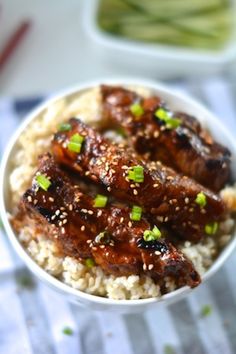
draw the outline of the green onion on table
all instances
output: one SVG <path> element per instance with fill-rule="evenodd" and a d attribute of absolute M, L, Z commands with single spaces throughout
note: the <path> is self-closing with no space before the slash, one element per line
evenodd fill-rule
<path fill-rule="evenodd" d="M 150 43 L 157 43 L 178 46 L 182 46 L 203 49 L 218 49 L 225 45 L 231 34 L 233 21 L 231 13 L 232 11 L 230 0 L 188 0 L 147 0 L 143 1 L 137 0 L 100 0 L 98 16 L 98 23 L 101 29 L 111 34 L 128 39 Z"/>

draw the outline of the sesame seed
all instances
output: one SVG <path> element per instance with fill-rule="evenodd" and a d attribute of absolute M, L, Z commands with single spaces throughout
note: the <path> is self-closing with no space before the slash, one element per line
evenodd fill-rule
<path fill-rule="evenodd" d="M 30 196 L 28 196 L 27 199 L 29 202 L 32 202 L 32 197 Z"/>
<path fill-rule="evenodd" d="M 107 189 L 110 193 L 111 190 L 111 187 L 109 187 L 111 186 L 107 187 Z"/>
<path fill-rule="evenodd" d="M 154 267 L 154 265 L 153 264 L 149 264 L 148 266 L 148 270 L 152 270 Z"/>
<path fill-rule="evenodd" d="M 60 214 L 60 210 L 58 208 L 55 213 L 55 215 L 59 216 L 58 215 Z"/>
<path fill-rule="evenodd" d="M 62 234 L 65 234 L 65 228 L 63 226 L 61 229 Z"/>
<path fill-rule="evenodd" d="M 86 213 L 88 212 L 87 209 L 81 209 L 81 212 Z"/>
<path fill-rule="evenodd" d="M 85 176 L 88 176 L 90 173 L 90 171 L 86 171 L 85 174 Z"/>
<path fill-rule="evenodd" d="M 155 131 L 153 135 L 154 135 L 155 139 L 156 138 L 159 136 L 159 132 L 157 131 Z"/>
<path fill-rule="evenodd" d="M 62 221 L 59 221 L 58 225 L 61 227 L 62 225 Z"/>
<path fill-rule="evenodd" d="M 180 209 L 180 207 L 178 206 L 174 209 L 177 211 L 181 210 Z"/>
<path fill-rule="evenodd" d="M 67 219 L 65 219 L 61 222 L 64 224 L 66 224 L 68 222 Z"/>
<path fill-rule="evenodd" d="M 94 212 L 92 210 L 88 210 L 88 214 L 91 215 L 93 215 Z"/>
<path fill-rule="evenodd" d="M 85 225 L 81 226 L 81 231 L 84 231 L 85 230 L 85 226 L 83 226 Z"/>
<path fill-rule="evenodd" d="M 96 251 L 97 249 L 97 247 L 92 247 L 92 250 Z"/>
<path fill-rule="evenodd" d="M 99 210 L 97 214 L 97 215 L 99 218 L 102 214 L 102 210 Z"/>
<path fill-rule="evenodd" d="M 133 191 L 134 196 L 135 195 L 139 194 L 138 193 L 138 192 L 135 188 Z"/>
<path fill-rule="evenodd" d="M 132 225 L 132 222 L 130 221 L 129 220 L 128 225 L 131 229 Z"/>
<path fill-rule="evenodd" d="M 35 205 L 39 202 L 38 201 L 36 198 L 33 202 L 34 206 Z"/>
<path fill-rule="evenodd" d="M 53 215 L 51 218 L 51 220 L 54 220 L 56 217 L 56 215 Z"/>
<path fill-rule="evenodd" d="M 50 197 L 48 198 L 50 202 L 54 202 L 54 198 Z"/>
<path fill-rule="evenodd" d="M 105 248 L 105 245 L 101 245 L 99 246 L 101 249 Z"/>
<path fill-rule="evenodd" d="M 156 182 L 153 186 L 154 188 L 158 187 L 158 184 Z"/>
<path fill-rule="evenodd" d="M 123 223 L 124 219 L 124 217 L 121 217 L 120 219 L 120 223 Z"/>
<path fill-rule="evenodd" d="M 185 203 L 188 204 L 189 202 L 189 198 L 187 196 L 185 199 Z"/>
<path fill-rule="evenodd" d="M 155 251 L 155 255 L 161 255 L 161 252 L 159 251 Z"/>
<path fill-rule="evenodd" d="M 146 270 L 147 268 L 146 264 L 144 262 L 143 266 L 143 270 Z"/>
<path fill-rule="evenodd" d="M 88 244 L 92 242 L 92 240 L 90 239 L 86 241 Z"/>

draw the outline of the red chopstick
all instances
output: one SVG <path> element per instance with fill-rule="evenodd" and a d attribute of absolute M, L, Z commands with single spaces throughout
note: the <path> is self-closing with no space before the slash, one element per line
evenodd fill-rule
<path fill-rule="evenodd" d="M 3 68 L 7 63 L 15 50 L 19 45 L 22 40 L 25 36 L 29 29 L 31 25 L 31 21 L 23 21 L 13 33 L 8 40 L 3 49 L 0 53 L 0 70 L 4 69 Z"/>

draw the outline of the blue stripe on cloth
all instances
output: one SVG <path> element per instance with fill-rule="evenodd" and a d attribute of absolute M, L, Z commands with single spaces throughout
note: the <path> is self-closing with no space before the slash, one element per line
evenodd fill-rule
<path fill-rule="evenodd" d="M 15 100 L 13 104 L 13 108 L 16 114 L 20 116 L 27 114 L 29 112 L 42 102 L 44 100 L 45 96 L 36 96 L 38 97 L 33 97 L 25 99 L 19 99 Z"/>

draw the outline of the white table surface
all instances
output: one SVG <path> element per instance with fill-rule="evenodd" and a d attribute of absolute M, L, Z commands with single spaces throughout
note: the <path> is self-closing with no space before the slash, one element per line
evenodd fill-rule
<path fill-rule="evenodd" d="M 99 47 L 88 39 L 82 25 L 82 12 L 84 0 L 1 0 L 0 23 L 0 48 L 2 48 L 4 42 L 12 31 L 22 19 L 29 18 L 33 20 L 33 25 L 30 31 L 7 65 L 4 69 L 0 76 L 0 95 L 15 96 L 24 96 L 37 94 L 47 92 L 52 92 L 70 85 L 86 80 L 95 79 L 103 76 L 116 75 L 123 75 L 130 74 L 130 70 L 124 68 L 120 69 L 107 64 Z"/>

